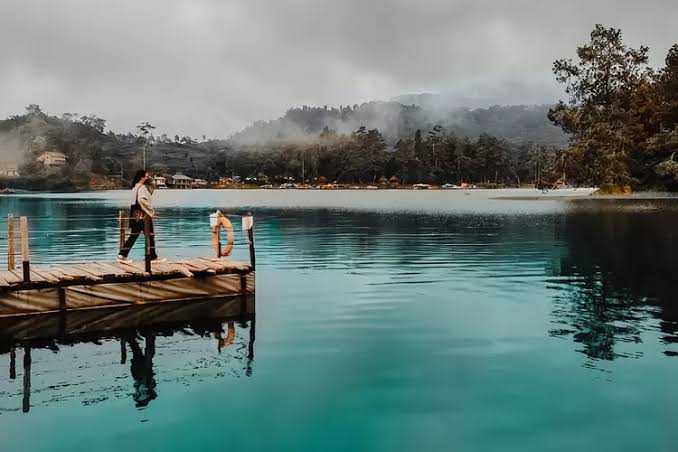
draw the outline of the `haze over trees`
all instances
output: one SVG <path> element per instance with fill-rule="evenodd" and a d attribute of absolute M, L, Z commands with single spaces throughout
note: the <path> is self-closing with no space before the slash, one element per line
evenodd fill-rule
<path fill-rule="evenodd" d="M 12 138 L 21 157 L 20 171 L 23 177 L 5 181 L 4 185 L 27 189 L 81 189 L 89 187 L 106 176 L 128 175 L 145 164 L 153 172 L 164 174 L 179 172 L 214 181 L 223 176 L 253 177 L 273 182 L 321 180 L 344 183 L 374 183 L 395 177 L 405 183 L 430 182 L 484 182 L 513 185 L 532 181 L 556 152 L 555 146 L 515 142 L 494 137 L 483 132 L 484 128 L 502 127 L 516 134 L 531 134 L 544 126 L 557 131 L 545 118 L 545 107 L 497 107 L 485 110 L 467 111 L 480 135 L 462 134 L 457 121 L 450 131 L 438 124 L 415 121 L 420 113 L 418 107 L 387 103 L 392 112 L 398 112 L 398 116 L 380 116 L 384 111 L 380 102 L 358 107 L 342 107 L 346 121 L 333 123 L 342 131 L 364 119 L 367 124 L 379 120 L 392 135 L 386 137 L 380 129 L 360 125 L 342 133 L 325 125 L 315 133 L 315 129 L 340 109 L 302 107 L 288 111 L 284 118 L 266 124 L 286 124 L 287 131 L 278 130 L 277 139 L 239 140 L 258 128 L 271 129 L 258 123 L 227 140 L 199 140 L 189 137 L 153 135 L 154 127 L 148 122 L 142 122 L 134 133 L 117 134 L 105 131 L 105 120 L 92 115 L 88 116 L 66 113 L 60 117 L 48 115 L 37 104 L 27 107 L 26 113 L 0 121 L 0 136 Z M 66 153 L 69 164 L 64 168 L 48 169 L 35 159 L 46 150 Z M 290 134 L 291 129 L 301 131 L 299 135 Z M 289 126 L 291 118 L 295 118 L 293 129 Z"/>
<path fill-rule="evenodd" d="M 145 166 L 152 172 L 168 175 L 179 172 L 216 182 L 222 175 L 256 179 L 262 183 L 292 181 L 354 183 L 376 183 L 388 180 L 403 183 L 480 183 L 490 186 L 516 186 L 528 183 L 547 188 L 558 183 L 566 184 L 678 190 L 678 129 L 678 44 L 670 48 L 663 68 L 649 68 L 646 46 L 636 49 L 623 44 L 621 31 L 597 25 L 591 34 L 590 43 L 577 49 L 578 61 L 557 60 L 554 65 L 555 79 L 564 84 L 568 98 L 554 106 L 500 106 L 474 110 L 453 108 L 429 94 L 421 105 L 396 102 L 372 102 L 354 106 L 290 108 L 283 117 L 270 121 L 259 121 L 226 139 L 156 136 L 151 122 L 142 122 L 134 133 L 105 132 L 106 121 L 96 116 L 65 113 L 60 117 L 48 115 L 34 104 L 28 106 L 25 113 L 0 121 L 0 153 L 19 156 L 21 177 L 0 178 L 0 185 L 29 189 L 73 190 L 115 184 L 111 176 L 122 176 L 118 185 L 135 170 Z M 44 151 L 59 151 L 68 156 L 68 166 L 50 170 L 35 159 Z M 416 102 L 419 97 L 408 95 L 401 98 Z"/>

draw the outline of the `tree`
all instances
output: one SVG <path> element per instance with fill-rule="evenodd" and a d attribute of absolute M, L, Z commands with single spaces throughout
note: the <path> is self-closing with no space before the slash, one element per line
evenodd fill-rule
<path fill-rule="evenodd" d="M 105 128 L 106 120 L 100 118 L 95 115 L 91 115 L 87 116 L 82 116 L 79 121 L 84 125 L 91 127 L 101 133 L 103 133 Z"/>
<path fill-rule="evenodd" d="M 627 185 L 635 180 L 629 160 L 637 154 L 642 138 L 630 136 L 633 129 L 626 127 L 638 123 L 630 104 L 633 96 L 649 79 L 651 72 L 646 65 L 648 61 L 648 48 L 643 46 L 635 50 L 623 44 L 621 31 L 613 28 L 606 29 L 601 25 L 596 25 L 590 36 L 590 43 L 577 48 L 578 63 L 563 59 L 555 61 L 553 68 L 557 81 L 564 84 L 569 99 L 567 103 L 561 101 L 548 114 L 549 119 L 571 136 L 571 145 L 564 155 L 564 169 L 568 171 L 568 176 L 580 183 L 598 185 Z"/>
<path fill-rule="evenodd" d="M 156 127 L 148 122 L 142 122 L 136 126 L 137 132 L 137 137 L 142 140 L 143 148 L 143 157 L 142 161 L 144 171 L 146 168 L 147 160 L 146 158 L 147 148 L 149 141 L 153 137 L 152 132 Z"/>
<path fill-rule="evenodd" d="M 26 111 L 28 115 L 32 115 L 36 116 L 41 115 L 45 115 L 38 104 L 30 104 L 26 107 Z"/>

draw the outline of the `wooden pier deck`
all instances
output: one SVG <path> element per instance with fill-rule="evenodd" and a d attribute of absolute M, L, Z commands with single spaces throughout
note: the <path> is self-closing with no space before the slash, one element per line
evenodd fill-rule
<path fill-rule="evenodd" d="M 252 272 L 251 264 L 211 257 L 194 257 L 196 258 L 169 260 L 164 262 L 152 263 L 152 273 L 145 272 L 145 261 L 135 261 L 130 263 L 112 262 L 92 262 L 73 264 L 66 264 L 47 266 L 30 266 L 30 281 L 24 282 L 22 270 L 12 270 L 0 271 L 0 291 L 16 291 L 55 287 L 63 287 L 77 285 L 88 285 L 118 282 L 139 282 L 153 280 L 165 280 L 177 278 L 189 278 L 227 274 L 246 274 Z"/>
<path fill-rule="evenodd" d="M 148 240 L 144 260 L 127 262 L 110 261 L 60 264 L 37 266 L 30 263 L 27 217 L 21 217 L 21 269 L 15 267 L 14 244 L 14 217 L 8 217 L 8 269 L 0 272 L 0 317 L 116 306 L 177 301 L 192 301 L 240 295 L 252 295 L 255 291 L 255 255 L 252 216 L 243 216 L 243 231 L 248 239 L 250 259 L 249 264 L 224 258 L 230 253 L 233 243 L 232 226 L 218 210 L 209 220 L 216 257 L 195 257 L 158 262 L 152 260 Z M 225 223 L 229 234 L 228 249 L 222 250 L 219 229 Z M 125 242 L 125 218 L 120 211 L 120 245 Z M 149 222 L 146 221 L 146 237 L 150 232 Z M 214 225 L 211 220 L 219 220 Z"/>

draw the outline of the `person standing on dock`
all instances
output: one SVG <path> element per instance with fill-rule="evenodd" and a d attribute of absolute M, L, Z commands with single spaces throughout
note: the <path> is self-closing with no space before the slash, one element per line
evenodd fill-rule
<path fill-rule="evenodd" d="M 129 224 L 131 231 L 130 235 L 123 246 L 119 251 L 118 260 L 122 262 L 131 262 L 128 258 L 129 253 L 139 236 L 144 231 L 145 221 L 150 223 L 150 233 L 144 238 L 150 242 L 150 256 L 152 260 L 158 261 L 159 259 L 156 253 L 154 235 L 154 229 L 152 220 L 155 214 L 155 210 L 152 206 L 151 199 L 152 194 L 148 187 L 153 181 L 152 177 L 144 170 L 138 170 L 132 182 L 132 193 Z"/>

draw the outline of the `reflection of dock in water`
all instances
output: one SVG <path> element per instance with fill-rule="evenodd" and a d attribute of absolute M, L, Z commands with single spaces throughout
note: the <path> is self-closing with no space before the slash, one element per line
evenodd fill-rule
<path fill-rule="evenodd" d="M 204 337 L 214 342 L 214 349 L 221 361 L 228 359 L 240 367 L 237 374 L 251 375 L 254 355 L 255 325 L 255 304 L 253 294 L 217 300 L 213 299 L 188 302 L 172 302 L 124 307 L 115 307 L 27 316 L 0 318 L 0 353 L 9 354 L 9 380 L 17 379 L 17 365 L 23 364 L 22 410 L 27 413 L 30 409 L 32 352 L 38 349 L 48 349 L 58 354 L 63 347 L 86 343 L 101 345 L 103 341 L 119 340 L 120 365 L 130 365 L 130 372 L 134 381 L 132 397 L 137 407 L 143 407 L 157 397 L 157 385 L 153 362 L 155 356 L 156 338 L 178 335 Z M 120 397 L 128 397 L 130 386 L 126 386 Z M 59 392 L 59 384 L 48 386 L 51 390 Z M 19 364 L 17 356 L 23 354 L 23 360 Z M 9 407 L 1 407 L 0 411 L 7 411 Z M 230 351 L 227 356 L 222 350 Z M 57 399 L 66 397 L 58 394 Z"/>

